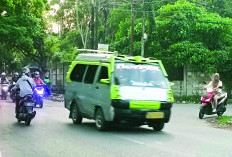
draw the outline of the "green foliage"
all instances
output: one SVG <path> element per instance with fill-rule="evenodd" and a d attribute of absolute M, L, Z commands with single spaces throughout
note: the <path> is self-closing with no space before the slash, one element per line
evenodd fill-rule
<path fill-rule="evenodd" d="M 157 50 L 161 51 L 157 57 L 162 59 L 168 64 L 172 63 L 177 66 L 182 66 L 186 64 L 190 64 L 197 69 L 200 69 L 206 71 L 213 71 L 222 65 L 221 59 L 228 59 L 227 55 L 228 49 L 232 43 L 231 38 L 228 34 L 232 29 L 231 25 L 227 25 L 232 23 L 231 19 L 227 18 L 221 18 L 218 14 L 214 13 L 209 13 L 205 8 L 196 6 L 195 4 L 187 2 L 183 0 L 179 0 L 173 5 L 167 5 L 162 7 L 158 11 L 159 14 L 157 18 L 157 29 L 156 27 L 158 41 L 156 41 L 160 44 L 155 44 L 160 46 Z"/>
<path fill-rule="evenodd" d="M 232 116 L 222 116 L 217 118 L 219 124 L 224 125 L 228 124 L 232 124 Z"/>
<path fill-rule="evenodd" d="M 174 96 L 174 98 L 175 102 L 180 103 L 184 102 L 187 103 L 200 103 L 200 96 L 198 95 L 190 95 L 192 96 L 188 95 L 184 95 L 182 96 Z"/>
<path fill-rule="evenodd" d="M 44 54 L 43 47 L 43 38 L 45 35 L 44 29 L 45 27 L 44 25 L 45 23 L 43 19 L 43 11 L 47 8 L 46 0 L 33 0 L 29 1 L 25 0 L 5 0 L 0 2 L 0 14 L 1 12 L 0 20 L 0 44 L 4 46 L 8 51 L 8 52 L 17 53 L 21 52 L 26 56 L 40 63 L 40 61 L 44 61 L 43 56 L 48 57 Z"/>

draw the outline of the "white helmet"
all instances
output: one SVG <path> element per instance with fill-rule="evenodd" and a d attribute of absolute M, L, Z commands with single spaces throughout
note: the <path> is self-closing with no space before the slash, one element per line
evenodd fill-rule
<path fill-rule="evenodd" d="M 22 74 L 23 73 L 28 75 L 30 73 L 30 69 L 26 67 L 25 66 L 22 70 Z"/>
<path fill-rule="evenodd" d="M 6 76 L 6 73 L 4 72 L 3 71 L 1 75 L 3 76 Z"/>

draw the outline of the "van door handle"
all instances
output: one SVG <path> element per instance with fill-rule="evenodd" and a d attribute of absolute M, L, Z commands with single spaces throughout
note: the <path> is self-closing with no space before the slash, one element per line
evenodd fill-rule
<path fill-rule="evenodd" d="M 97 86 L 94 88 L 99 89 L 99 87 Z"/>

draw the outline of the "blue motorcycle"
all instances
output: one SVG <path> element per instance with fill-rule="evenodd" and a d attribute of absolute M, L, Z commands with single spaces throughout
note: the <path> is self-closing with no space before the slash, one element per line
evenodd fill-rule
<path fill-rule="evenodd" d="M 45 96 L 45 91 L 46 87 L 44 86 L 47 86 L 42 84 L 40 85 L 36 85 L 36 86 L 33 91 L 33 93 L 35 104 L 35 108 L 38 104 L 41 109 L 43 106 L 43 99 Z"/>

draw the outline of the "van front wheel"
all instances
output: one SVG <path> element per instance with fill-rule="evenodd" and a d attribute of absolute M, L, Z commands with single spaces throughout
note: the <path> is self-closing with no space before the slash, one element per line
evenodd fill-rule
<path fill-rule="evenodd" d="M 101 108 L 100 108 L 98 109 L 97 110 L 95 116 L 96 126 L 97 130 L 101 131 L 105 130 L 107 126 L 106 127 L 106 122 L 104 116 L 104 115 Z"/>
<path fill-rule="evenodd" d="M 154 126 L 152 126 L 155 131 L 161 131 L 164 127 L 164 122 L 160 121 L 161 122 L 156 122 L 156 123 L 152 125 Z"/>
<path fill-rule="evenodd" d="M 75 104 L 73 104 L 72 109 L 71 117 L 74 124 L 81 124 L 82 122 L 82 117 L 79 110 L 78 106 Z"/>

